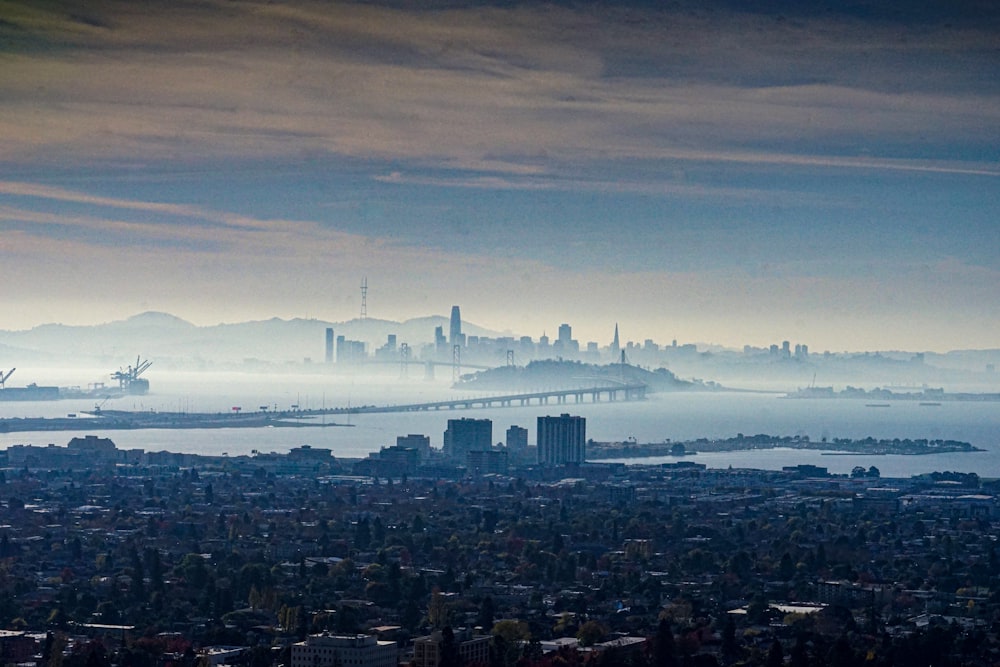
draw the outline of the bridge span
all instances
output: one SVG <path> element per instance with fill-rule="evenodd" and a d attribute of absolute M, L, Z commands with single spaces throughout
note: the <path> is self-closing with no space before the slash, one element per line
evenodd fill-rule
<path fill-rule="evenodd" d="M 560 405 L 571 403 L 629 401 L 646 399 L 647 384 L 621 384 L 619 385 L 568 389 L 504 395 L 481 396 L 442 401 L 423 403 L 379 406 L 373 405 L 333 408 L 321 410 L 310 410 L 308 414 L 364 414 L 431 411 L 464 409 L 508 407 L 521 407 L 533 405 L 547 405 L 551 402 Z"/>

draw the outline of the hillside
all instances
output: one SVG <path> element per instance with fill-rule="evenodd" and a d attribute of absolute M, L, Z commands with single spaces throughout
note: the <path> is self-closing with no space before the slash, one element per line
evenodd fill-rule
<path fill-rule="evenodd" d="M 323 360 L 325 352 L 325 330 L 333 327 L 335 335 L 366 342 L 371 350 L 384 344 L 389 334 L 396 334 L 398 343 L 406 342 L 414 349 L 433 341 L 435 326 L 442 326 L 447 330 L 449 319 L 444 316 L 430 316 L 399 322 L 369 318 L 338 322 L 298 318 L 287 320 L 277 318 L 239 323 L 198 326 L 166 313 L 146 312 L 124 320 L 89 326 L 46 324 L 22 331 L 0 331 L 0 367 L 27 365 L 59 367 L 94 366 L 117 367 L 138 355 L 155 360 L 158 368 L 205 369 L 253 360 L 271 364 L 302 363 L 306 358 L 318 363 Z M 494 336 L 499 334 L 464 322 L 463 328 L 469 335 Z"/>
<path fill-rule="evenodd" d="M 534 361 L 523 367 L 508 366 L 483 371 L 463 376 L 457 386 L 462 389 L 481 391 L 525 392 L 586 387 L 623 383 L 646 384 L 651 392 L 718 389 L 717 385 L 681 380 L 671 372 L 662 368 L 652 371 L 626 364 L 597 365 L 575 361 L 553 360 Z"/>

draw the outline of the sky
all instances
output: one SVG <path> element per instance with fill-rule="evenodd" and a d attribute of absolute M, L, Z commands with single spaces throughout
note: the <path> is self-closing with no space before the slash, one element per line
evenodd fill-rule
<path fill-rule="evenodd" d="M 617 322 L 624 340 L 765 345 L 787 339 L 817 350 L 944 350 L 1000 346 L 1000 7 L 988 0 L 817 3 L 784 1 L 564 2 L 273 2 L 242 0 L 35 2 L 0 0 L 0 329 L 17 330 L 45 323 L 96 324 L 158 310 L 204 325 L 279 317 L 343 321 L 359 316 L 363 278 L 369 316 L 397 320 L 448 312 L 457 303 L 465 319 L 491 329 L 536 337 L 568 322 L 579 340 L 609 344 Z"/>

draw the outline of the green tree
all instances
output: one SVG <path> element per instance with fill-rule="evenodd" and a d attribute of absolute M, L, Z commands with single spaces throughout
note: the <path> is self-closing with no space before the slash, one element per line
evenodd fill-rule
<path fill-rule="evenodd" d="M 164 586 L 163 573 L 159 550 L 155 548 L 150 547 L 145 549 L 145 565 L 150 581 L 150 588 L 154 591 L 164 591 Z"/>
<path fill-rule="evenodd" d="M 496 622 L 492 627 L 491 636 L 491 650 L 492 662 L 495 667 L 510 667 L 519 661 L 523 653 L 521 646 L 529 640 L 531 635 L 528 625 L 522 621 L 511 619 L 504 619 Z"/>
<path fill-rule="evenodd" d="M 360 551 L 364 551 L 368 550 L 371 544 L 371 529 L 367 518 L 362 518 L 355 524 L 354 543 L 354 547 Z"/>
<path fill-rule="evenodd" d="M 463 667 L 464 662 L 461 658 L 459 651 L 458 642 L 450 625 L 445 625 L 441 631 L 440 659 L 439 657 L 438 667 Z"/>
<path fill-rule="evenodd" d="M 580 626 L 575 636 L 582 646 L 590 646 L 602 640 L 607 634 L 607 629 L 601 624 L 595 620 L 589 620 Z"/>
<path fill-rule="evenodd" d="M 131 582 L 130 591 L 134 600 L 141 602 L 146 602 L 146 597 L 144 583 L 144 568 L 137 549 L 133 544 L 130 550 L 131 572 L 130 570 Z"/>
<path fill-rule="evenodd" d="M 428 606 L 427 616 L 428 622 L 433 628 L 443 628 L 449 625 L 448 621 L 450 613 L 447 603 L 439 588 L 435 587 L 432 592 Z"/>
<path fill-rule="evenodd" d="M 665 618 L 661 618 L 654 636 L 651 649 L 652 667 L 676 667 L 678 663 L 675 639 L 674 638 L 673 629 L 669 620 Z"/>
<path fill-rule="evenodd" d="M 490 628 L 493 628 L 494 622 L 495 606 L 492 597 L 488 596 L 485 596 L 480 605 L 479 612 L 477 618 L 477 624 L 485 631 Z"/>
<path fill-rule="evenodd" d="M 783 667 L 784 663 L 784 655 L 781 643 L 776 639 L 771 645 L 765 663 L 766 667 Z"/>
<path fill-rule="evenodd" d="M 731 614 L 726 614 L 722 630 L 722 644 L 721 648 L 723 657 L 728 661 L 735 661 L 739 654 L 739 647 L 736 638 L 736 629 L 735 622 Z"/>

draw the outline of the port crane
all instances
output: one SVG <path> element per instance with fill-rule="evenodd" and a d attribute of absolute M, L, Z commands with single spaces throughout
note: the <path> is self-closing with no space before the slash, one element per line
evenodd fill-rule
<path fill-rule="evenodd" d="M 125 369 L 120 369 L 111 375 L 111 378 L 118 381 L 121 391 L 126 394 L 145 394 L 149 388 L 149 384 L 148 380 L 139 377 L 152 365 L 152 361 L 146 360 L 142 360 L 141 356 L 137 356 L 135 366 L 130 365 Z"/>
<path fill-rule="evenodd" d="M 5 384 L 6 380 L 10 378 L 10 377 L 17 368 L 12 368 L 11 370 L 6 372 L 0 371 L 0 388 L 5 388 Z"/>

